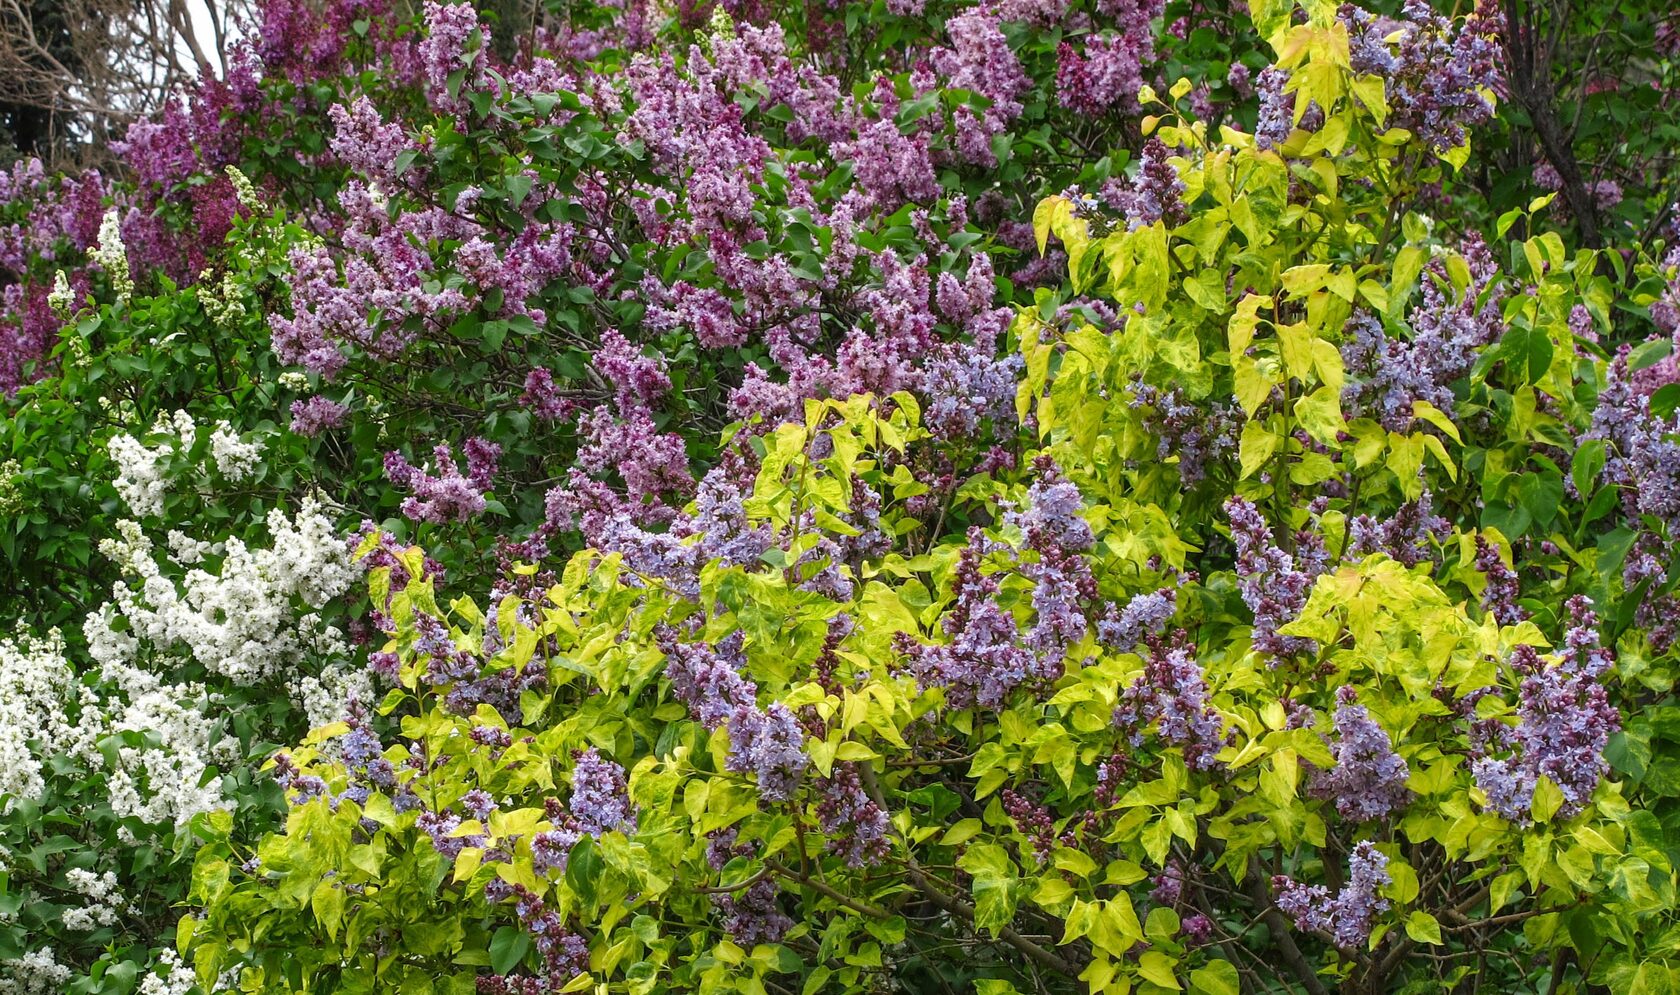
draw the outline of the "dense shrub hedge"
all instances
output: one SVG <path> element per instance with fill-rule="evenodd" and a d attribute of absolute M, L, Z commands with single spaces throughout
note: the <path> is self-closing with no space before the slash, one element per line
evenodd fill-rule
<path fill-rule="evenodd" d="M 129 133 L 116 171 L 50 178 L 26 161 L 1 176 L 0 571 L 10 635 L 0 648 L 0 992 L 711 991 L 1667 991 L 1677 983 L 1673 695 L 1680 473 L 1680 256 L 1669 248 L 1676 24 L 1662 5 L 1603 11 L 1154 2 L 579 5 L 519 23 L 461 5 L 272 0 L 231 69 Z"/>

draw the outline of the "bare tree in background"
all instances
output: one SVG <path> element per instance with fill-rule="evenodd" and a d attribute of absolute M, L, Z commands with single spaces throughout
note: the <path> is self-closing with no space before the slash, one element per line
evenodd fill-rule
<path fill-rule="evenodd" d="M 55 164 L 97 153 L 112 138 L 121 137 L 129 122 L 157 110 L 179 86 L 197 77 L 202 65 L 219 74 L 239 25 L 253 7 L 251 0 L 171 0 L 0 0 L 0 124 L 18 154 L 35 154 Z"/>

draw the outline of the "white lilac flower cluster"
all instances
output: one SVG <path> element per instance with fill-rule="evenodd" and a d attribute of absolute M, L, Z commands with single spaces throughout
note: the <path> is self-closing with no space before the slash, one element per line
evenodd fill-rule
<path fill-rule="evenodd" d="M 109 870 L 100 875 L 84 868 L 71 868 L 65 872 L 65 880 L 72 890 L 89 900 L 86 906 L 64 910 L 61 918 L 65 928 L 79 931 L 114 925 L 122 913 L 129 910 L 130 904 L 121 894 L 116 874 Z"/>
<path fill-rule="evenodd" d="M 348 654 L 343 634 L 323 621 L 317 610 L 355 584 L 360 574 L 315 497 L 308 497 L 293 517 L 276 508 L 268 514 L 269 549 L 253 549 L 237 537 L 211 544 L 177 532 L 169 535 L 170 561 L 187 570 L 177 583 L 154 557 L 152 541 L 133 523 L 120 523 L 118 537 L 105 540 L 99 548 L 128 575 L 114 586 L 112 600 L 89 619 L 85 628 L 91 653 L 107 672 L 134 664 L 142 641 L 164 652 L 182 652 L 211 672 L 240 685 L 291 675 L 307 659 L 341 659 Z M 221 558 L 219 573 L 193 565 L 218 552 Z M 298 614 L 297 602 L 311 610 Z"/>
<path fill-rule="evenodd" d="M 37 800 L 44 789 L 42 756 L 61 753 L 80 754 L 96 753 L 93 735 L 74 713 L 86 711 L 94 703 L 91 690 L 79 687 L 64 657 L 62 640 L 56 630 L 43 639 L 0 640 L 0 815 L 9 812 L 16 800 Z"/>
<path fill-rule="evenodd" d="M 211 453 L 218 471 L 228 480 L 234 482 L 242 481 L 253 475 L 259 463 L 265 445 L 259 440 L 244 441 L 226 420 L 219 422 L 211 437 Z"/>
<path fill-rule="evenodd" d="M 178 410 L 171 415 L 161 415 L 149 433 L 162 438 L 150 447 L 127 433 L 115 435 L 107 445 L 107 451 L 117 465 L 118 476 L 112 483 L 133 515 L 142 518 L 158 518 L 164 513 L 164 499 L 169 490 L 168 462 L 171 456 L 187 455 L 198 439 L 198 427 L 187 412 Z M 218 474 L 228 482 L 240 482 L 254 476 L 266 446 L 260 438 L 245 438 L 224 420 L 217 423 L 210 435 L 210 458 Z"/>
<path fill-rule="evenodd" d="M 0 995 L 59 995 L 71 977 L 70 969 L 58 963 L 51 947 L 43 947 L 28 952 L 18 957 L 0 963 Z"/>
<path fill-rule="evenodd" d="M 196 425 L 188 413 L 178 410 L 172 416 L 161 414 L 152 429 L 153 434 L 166 436 L 157 445 L 148 447 L 126 433 L 115 435 L 107 445 L 107 451 L 117 466 L 118 475 L 113 484 L 121 498 L 135 516 L 144 518 L 161 516 L 164 509 L 163 500 L 169 488 L 164 465 L 169 454 L 190 451 L 196 440 Z"/>
<path fill-rule="evenodd" d="M 97 245 L 89 255 L 107 274 L 119 302 L 125 302 L 133 292 L 134 286 L 126 248 L 123 242 L 117 208 L 112 207 L 104 215 L 98 235 Z"/>
<path fill-rule="evenodd" d="M 194 971 L 182 963 L 180 956 L 175 950 L 166 948 L 159 954 L 159 963 L 156 970 L 142 979 L 137 990 L 139 995 L 188 995 L 196 983 L 196 976 Z M 222 990 L 219 984 L 217 990 Z"/>

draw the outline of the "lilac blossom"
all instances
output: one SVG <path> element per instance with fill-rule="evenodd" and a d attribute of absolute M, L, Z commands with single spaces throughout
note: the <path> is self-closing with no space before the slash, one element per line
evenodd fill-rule
<path fill-rule="evenodd" d="M 1147 637 L 1160 635 L 1177 610 L 1176 591 L 1172 588 L 1163 588 L 1138 594 L 1129 599 L 1124 608 L 1110 604 L 1105 615 L 1097 624 L 1098 640 L 1114 652 L 1129 652 Z"/>
<path fill-rule="evenodd" d="M 1487 93 L 1500 85 L 1499 13 L 1480 5 L 1456 31 L 1450 18 L 1434 13 L 1425 0 L 1406 0 L 1402 22 L 1374 15 L 1348 2 L 1341 7 L 1340 18 L 1349 31 L 1351 69 L 1358 74 L 1379 76 L 1384 80 L 1390 127 L 1406 129 L 1439 154 L 1464 144 L 1467 130 L 1491 119 L 1495 109 Z"/>
<path fill-rule="evenodd" d="M 1391 517 L 1381 521 L 1367 514 L 1356 515 L 1348 520 L 1349 556 L 1362 556 L 1380 551 L 1408 568 L 1429 559 L 1431 544 L 1442 542 L 1451 532 L 1450 522 L 1433 513 L 1433 494 L 1426 488 L 1418 499 L 1402 504 Z"/>
<path fill-rule="evenodd" d="M 1319 541 L 1309 533 L 1298 536 L 1295 555 L 1276 546 L 1270 528 L 1252 503 L 1241 497 L 1233 497 L 1224 504 L 1237 554 L 1237 571 L 1242 598 L 1254 614 L 1253 643 L 1258 651 L 1276 658 L 1315 653 L 1318 644 L 1309 638 L 1280 635 L 1277 630 L 1294 620 L 1305 605 L 1316 577 L 1327 568 L 1327 558 Z"/>
<path fill-rule="evenodd" d="M 1189 769 L 1203 772 L 1221 766 L 1216 754 L 1230 742 L 1233 734 L 1223 731 L 1223 719 L 1211 703 L 1202 668 L 1194 658 L 1193 647 L 1179 635 L 1172 643 L 1156 642 L 1143 672 L 1123 691 L 1113 721 L 1129 734 L 1133 746 L 1142 745 L 1145 730 L 1152 724 L 1163 741 L 1182 750 Z"/>
<path fill-rule="evenodd" d="M 1500 338 L 1505 330 L 1501 309 L 1505 293 L 1497 284 L 1498 271 L 1490 253 L 1478 238 L 1471 238 L 1462 249 L 1471 274 L 1471 284 L 1455 297 L 1444 265 L 1431 262 L 1420 285 L 1420 301 L 1406 316 L 1412 331 L 1410 339 L 1391 337 L 1378 317 L 1361 311 L 1348 321 L 1352 334 L 1342 351 L 1349 378 L 1342 394 L 1350 414 L 1374 417 L 1391 431 L 1410 432 L 1415 428 L 1414 401 L 1426 401 L 1451 417 L 1456 406 L 1451 384 L 1467 375 L 1481 349 Z"/>
<path fill-rule="evenodd" d="M 817 798 L 818 823 L 826 838 L 825 848 L 841 857 L 851 867 L 877 864 L 888 852 L 887 834 L 890 824 L 887 813 L 866 794 L 856 765 L 849 762 L 836 763 L 831 777 L 818 779 L 813 782 L 813 792 Z"/>
<path fill-rule="evenodd" d="M 1650 396 L 1636 385 L 1628 370 L 1629 348 L 1623 345 L 1608 368 L 1606 383 L 1598 398 L 1587 439 L 1602 439 L 1607 445 L 1606 460 L 1600 476 L 1604 483 L 1620 488 L 1624 513 L 1633 521 L 1648 515 L 1665 523 L 1671 535 L 1680 530 L 1680 414 L 1674 414 L 1665 420 L 1657 418 L 1650 408 Z"/>
<path fill-rule="evenodd" d="M 665 630 L 659 634 L 661 645 L 667 655 L 665 673 L 671 684 L 673 697 L 687 705 L 691 715 L 709 730 L 714 730 L 739 709 L 756 707 L 757 685 L 741 673 L 745 669 L 744 639 L 739 632 L 732 633 L 713 647 L 703 643 L 685 643 L 677 641 L 675 631 Z"/>
<path fill-rule="evenodd" d="M 1519 578 L 1514 570 L 1507 565 L 1500 549 L 1479 533 L 1475 539 L 1476 550 L 1473 565 L 1484 577 L 1486 582 L 1481 599 L 1482 607 L 1502 625 L 1513 625 L 1527 618 L 1528 614 L 1518 603 L 1520 592 Z"/>
<path fill-rule="evenodd" d="M 433 450 L 434 462 L 428 467 L 416 468 L 397 451 L 387 453 L 385 459 L 386 475 L 394 484 L 411 492 L 401 505 L 404 516 L 414 521 L 438 524 L 453 521 L 465 521 L 483 512 L 486 506 L 485 492 L 489 490 L 500 453 L 500 446 L 475 437 L 462 446 L 468 462 L 468 473 L 463 475 L 450 446 L 442 442 Z"/>
<path fill-rule="evenodd" d="M 1334 717 L 1335 737 L 1329 746 L 1336 765 L 1313 775 L 1309 790 L 1314 796 L 1331 800 L 1341 817 L 1356 822 L 1383 819 L 1406 805 L 1411 795 L 1405 785 L 1410 773 L 1406 761 L 1395 753 L 1389 736 L 1371 716 L 1365 706 L 1355 703 L 1355 693 L 1351 687 L 1343 686 L 1337 689 L 1338 707 Z"/>
<path fill-rule="evenodd" d="M 292 418 L 290 429 L 296 434 L 312 437 L 339 426 L 349 411 L 345 406 L 319 394 L 304 399 L 294 400 L 290 407 Z"/>
<path fill-rule="evenodd" d="M 758 943 L 777 943 L 794 925 L 793 920 L 783 912 L 778 901 L 780 892 L 773 879 L 764 878 L 741 890 L 712 896 L 713 902 L 722 917 L 722 926 L 738 944 L 749 949 Z"/>
<path fill-rule="evenodd" d="M 1014 616 L 997 604 L 998 582 L 980 571 L 980 559 L 993 547 L 977 527 L 968 532 L 968 545 L 962 550 L 954 582 L 954 602 L 941 624 L 950 643 L 930 646 L 917 643 L 909 634 L 901 633 L 895 641 L 896 648 L 908 657 L 909 669 L 923 688 L 943 687 L 949 706 L 997 708 L 1013 690 L 1032 679 L 1037 664 L 1032 653 L 1020 645 L 1020 631 Z"/>
<path fill-rule="evenodd" d="M 1136 376 L 1131 383 L 1132 400 L 1128 404 L 1135 410 L 1148 409 L 1147 426 L 1158 435 L 1156 457 L 1163 462 L 1176 457 L 1180 480 L 1187 486 L 1204 481 L 1218 460 L 1228 458 L 1237 452 L 1241 413 L 1235 404 L 1192 400 L 1182 388 L 1174 387 L 1164 391 Z"/>
<path fill-rule="evenodd" d="M 725 766 L 731 771 L 756 774 L 760 794 L 766 801 L 775 802 L 790 800 L 810 762 L 804 748 L 804 732 L 797 719 L 785 705 L 775 701 L 763 712 L 755 707 L 739 706 L 731 714 L 729 720 L 730 750 Z"/>
<path fill-rule="evenodd" d="M 1170 229 L 1184 223 L 1190 217 L 1182 199 L 1186 186 L 1169 159 L 1169 150 L 1158 137 L 1152 137 L 1145 142 L 1139 158 L 1136 175 L 1128 180 L 1114 179 L 1104 186 L 1103 197 L 1109 207 L 1119 212 L 1125 219 L 1129 230 L 1161 222 Z"/>
<path fill-rule="evenodd" d="M 1098 117 L 1117 111 L 1133 112 L 1138 109 L 1137 98 L 1143 83 L 1143 65 L 1153 61 L 1155 56 L 1152 31 L 1128 31 L 1087 38 L 1082 50 L 1065 41 L 1058 47 L 1056 77 L 1057 97 L 1062 106 L 1083 115 Z"/>
<path fill-rule="evenodd" d="M 1377 890 L 1393 881 L 1387 870 L 1388 858 L 1369 841 L 1358 843 L 1349 857 L 1349 874 L 1343 888 L 1333 897 L 1324 885 L 1304 885 L 1283 874 L 1275 877 L 1272 883 L 1277 907 L 1294 921 L 1296 928 L 1327 934 L 1337 946 L 1346 950 L 1361 949 L 1367 944 L 1377 917 L 1390 908 L 1389 900 L 1379 895 Z"/>
<path fill-rule="evenodd" d="M 1597 617 L 1586 598 L 1576 595 L 1564 605 L 1569 619 L 1562 651 L 1549 667 L 1531 646 L 1521 645 L 1512 653 L 1512 668 L 1522 676 L 1516 726 L 1495 737 L 1511 749 L 1509 757 L 1479 756 L 1471 764 L 1477 785 L 1487 794 L 1489 807 L 1513 822 L 1528 822 L 1533 793 L 1541 775 L 1555 783 L 1564 797 L 1557 814 L 1566 820 L 1584 809 L 1609 766 L 1603 753 L 1610 736 L 1620 729 L 1620 718 L 1600 680 L 1614 665 L 1612 653 L 1601 645 Z"/>
<path fill-rule="evenodd" d="M 583 832 L 598 837 L 608 831 L 634 832 L 637 812 L 628 799 L 625 771 L 618 763 L 603 759 L 592 746 L 577 753 L 571 779 L 572 792 L 570 808 Z"/>

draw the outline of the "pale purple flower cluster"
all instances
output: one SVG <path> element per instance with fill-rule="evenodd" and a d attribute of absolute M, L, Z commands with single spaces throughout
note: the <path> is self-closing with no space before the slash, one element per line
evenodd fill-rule
<path fill-rule="evenodd" d="M 737 708 L 729 718 L 730 752 L 725 765 L 730 771 L 756 774 L 760 794 L 767 802 L 789 801 L 797 789 L 809 764 L 809 758 L 804 749 L 804 730 L 792 712 L 780 702 L 773 702 L 767 709 Z"/>
<path fill-rule="evenodd" d="M 1059 47 L 1056 75 L 1057 97 L 1063 107 L 1091 117 L 1099 117 L 1117 111 L 1133 112 L 1138 108 L 1137 97 L 1143 83 L 1143 66 L 1155 58 L 1153 33 L 1145 30 L 1132 32 L 1124 31 L 1087 38 L 1082 50 L 1065 41 Z"/>
<path fill-rule="evenodd" d="M 1337 689 L 1338 707 L 1334 717 L 1335 739 L 1329 743 L 1335 767 L 1315 773 L 1309 789 L 1314 796 L 1330 799 L 1341 817 L 1356 822 L 1382 819 L 1406 806 L 1411 795 L 1406 783 L 1410 772 L 1406 761 L 1397 754 L 1387 733 L 1370 715 L 1366 707 L 1355 703 L 1355 690 L 1345 685 Z"/>
<path fill-rule="evenodd" d="M 1369 841 L 1358 843 L 1349 857 L 1349 874 L 1343 888 L 1333 897 L 1324 885 L 1303 885 L 1284 875 L 1276 876 L 1272 882 L 1278 909 L 1292 918 L 1297 928 L 1328 935 L 1337 947 L 1347 950 L 1361 949 L 1367 943 L 1377 917 L 1390 908 L 1390 901 L 1378 894 L 1380 888 L 1391 883 L 1392 879 L 1387 870 L 1388 858 Z"/>
<path fill-rule="evenodd" d="M 804 748 L 804 730 L 793 713 L 778 701 L 763 710 L 756 704 L 757 685 L 742 673 L 746 664 L 743 636 L 736 631 L 713 647 L 704 644 L 679 642 L 675 630 L 665 629 L 658 635 L 666 656 L 666 672 L 675 698 L 688 706 L 691 715 L 710 731 L 727 721 L 731 746 L 725 766 L 733 772 L 756 774 L 761 796 L 768 801 L 784 801 L 791 798 L 810 762 Z"/>
<path fill-rule="evenodd" d="M 560 914 L 546 906 L 540 897 L 522 885 L 508 883 L 498 878 L 485 885 L 485 897 L 495 905 L 512 898 L 520 924 L 531 937 L 543 961 L 544 975 L 540 978 L 537 990 L 551 992 L 559 991 L 579 974 L 586 973 L 589 968 L 589 945 L 583 937 L 567 928 Z"/>
<path fill-rule="evenodd" d="M 922 373 L 921 392 L 927 399 L 923 422 L 937 438 L 951 440 L 976 437 L 983 421 L 989 419 L 993 426 L 1006 429 L 1014 423 L 1014 403 L 1018 380 L 1024 368 L 1024 359 L 1016 353 L 1000 357 L 995 354 L 995 345 L 989 342 L 943 343 L 927 363 Z"/>
<path fill-rule="evenodd" d="M 1454 410 L 1453 383 L 1469 373 L 1480 350 L 1505 334 L 1502 306 L 1505 295 L 1493 257 L 1479 237 L 1471 236 L 1461 248 L 1472 282 L 1455 297 L 1444 265 L 1431 262 L 1420 285 L 1420 302 L 1407 314 L 1412 333 L 1410 339 L 1391 337 L 1379 317 L 1360 311 L 1348 321 L 1353 333 L 1341 351 L 1349 377 L 1342 396 L 1350 415 L 1374 417 L 1392 431 L 1411 432 L 1417 423 L 1413 410 L 1414 401 L 1425 400 L 1451 417 Z"/>
<path fill-rule="evenodd" d="M 491 39 L 489 29 L 481 24 L 475 6 L 469 3 L 443 4 L 427 0 L 423 8 L 427 29 L 426 39 L 420 42 L 418 52 L 427 99 L 436 110 L 448 114 L 460 113 L 466 106 L 465 94 L 484 87 Z M 474 44 L 473 36 L 475 32 L 479 35 Z"/>
<path fill-rule="evenodd" d="M 1134 595 L 1122 609 L 1110 603 L 1103 618 L 1097 622 L 1097 635 L 1102 644 L 1114 652 L 1129 652 L 1147 637 L 1160 635 L 1177 610 L 1176 591 L 1172 588 L 1162 588 L 1155 591 Z"/>
<path fill-rule="evenodd" d="M 795 924 L 782 910 L 778 901 L 780 892 L 774 881 L 765 878 L 736 893 L 729 893 L 713 896 L 713 901 L 722 917 L 722 926 L 738 944 L 748 949 L 759 943 L 778 943 Z"/>
<path fill-rule="evenodd" d="M 1620 729 L 1620 717 L 1600 680 L 1615 664 L 1611 652 L 1601 645 L 1597 617 L 1586 598 L 1576 595 L 1565 604 L 1570 623 L 1564 638 L 1564 646 L 1555 663 L 1548 667 L 1531 646 L 1519 646 L 1512 656 L 1512 667 L 1523 676 L 1516 728 L 1504 727 L 1500 738 L 1514 752 L 1505 759 L 1482 755 L 1471 763 L 1476 783 L 1488 796 L 1490 808 L 1515 823 L 1529 820 L 1533 793 L 1541 775 L 1555 783 L 1564 797 L 1557 814 L 1566 819 L 1583 810 L 1609 766 L 1603 753 L 1610 736 Z"/>
<path fill-rule="evenodd" d="M 1680 414 L 1671 415 L 1665 422 L 1652 413 L 1649 395 L 1637 385 L 1628 370 L 1629 347 L 1623 345 L 1608 368 L 1605 388 L 1600 393 L 1587 439 L 1604 439 L 1608 448 L 1601 478 L 1604 482 L 1620 488 L 1624 513 L 1633 522 L 1647 514 L 1665 523 L 1670 536 L 1680 532 Z"/>
<path fill-rule="evenodd" d="M 1450 522 L 1433 512 L 1433 494 L 1426 488 L 1418 499 L 1402 504 L 1391 517 L 1380 521 L 1368 514 L 1360 514 L 1348 519 L 1349 556 L 1361 556 L 1381 552 L 1409 568 L 1431 557 L 1431 544 L 1441 542 L 1452 533 Z"/>
<path fill-rule="evenodd" d="M 346 165 L 367 178 L 384 183 L 395 182 L 394 166 L 397 156 L 410 146 L 401 123 L 386 123 L 372 101 L 363 94 L 348 105 L 335 104 L 327 111 L 335 131 L 328 144 L 335 155 Z"/>
<path fill-rule="evenodd" d="M 531 370 L 525 378 L 520 403 L 541 421 L 557 421 L 568 416 L 572 410 L 572 404 L 563 397 L 549 370 L 540 366 Z"/>
<path fill-rule="evenodd" d="M 1131 381 L 1132 400 L 1128 403 L 1135 409 L 1149 409 L 1146 427 L 1158 435 L 1156 455 L 1162 462 L 1176 456 L 1180 479 L 1187 487 L 1207 479 L 1209 470 L 1219 461 L 1236 454 L 1242 414 L 1236 405 L 1205 400 L 1193 401 L 1180 386 L 1164 390 L 1144 381 L 1140 374 Z"/>
<path fill-rule="evenodd" d="M 1275 545 L 1271 529 L 1252 503 L 1241 497 L 1233 497 L 1224 504 L 1237 554 L 1236 570 L 1243 599 L 1254 614 L 1253 645 L 1259 652 L 1278 658 L 1316 652 L 1317 642 L 1304 637 L 1280 635 L 1277 630 L 1295 619 L 1305 605 L 1316 578 L 1328 567 L 1328 557 L 1316 535 L 1305 533 L 1298 535 L 1294 555 Z"/>
<path fill-rule="evenodd" d="M 1500 86 L 1498 24 L 1502 16 L 1482 5 L 1456 30 L 1451 18 L 1436 14 L 1424 0 L 1406 0 L 1405 20 L 1397 22 L 1372 14 L 1348 2 L 1341 7 L 1340 18 L 1349 32 L 1351 64 L 1354 73 L 1383 77 L 1391 127 L 1404 128 L 1439 153 L 1464 145 L 1467 129 L 1484 123 L 1493 117 L 1494 106 L 1486 92 Z M 1387 39 L 1399 32 L 1396 43 Z"/>
<path fill-rule="evenodd" d="M 661 359 L 648 357 L 614 328 L 602 332 L 601 346 L 591 363 L 595 371 L 613 386 L 612 403 L 598 405 L 578 420 L 579 452 L 567 485 L 555 488 L 547 494 L 548 520 L 555 528 L 583 524 L 587 531 L 601 531 L 605 518 L 617 517 L 625 527 L 644 522 L 671 522 L 676 512 L 662 498 L 687 495 L 695 486 L 682 436 L 657 429 L 654 407 L 672 386 Z M 616 475 L 623 483 L 622 495 L 597 477 Z M 593 513 L 597 519 L 592 529 L 586 520 Z"/>
<path fill-rule="evenodd" d="M 947 703 L 956 708 L 997 708 L 1013 690 L 1039 676 L 1034 655 L 1020 644 L 1020 631 L 1014 616 L 997 604 L 998 582 L 980 571 L 981 558 L 994 547 L 977 527 L 968 532 L 968 545 L 962 550 L 954 581 L 954 603 L 941 624 L 950 644 L 929 646 L 917 643 L 908 633 L 900 633 L 895 642 L 896 648 L 908 657 L 909 669 L 923 688 L 938 687 L 945 689 Z"/>
<path fill-rule="evenodd" d="M 571 777 L 572 794 L 570 808 L 583 832 L 598 837 L 608 831 L 634 832 L 636 820 L 636 810 L 629 800 L 626 776 L 623 767 L 612 761 L 602 758 L 597 750 L 592 747 L 575 754 L 575 763 Z"/>
<path fill-rule="evenodd" d="M 353 180 L 340 191 L 339 200 L 347 219 L 340 236 L 348 253 L 341 268 L 332 251 L 323 245 L 294 247 L 290 252 L 292 316 L 270 315 L 271 343 L 277 357 L 329 380 L 340 372 L 356 349 L 377 360 L 395 359 L 413 343 L 421 326 L 437 327 L 470 304 L 460 288 L 440 287 L 434 260 L 425 247 L 432 242 L 471 237 L 477 226 L 441 208 L 402 212 L 391 218 L 386 205 L 363 183 Z"/>
<path fill-rule="evenodd" d="M 1131 179 L 1113 178 L 1103 188 L 1103 202 L 1123 216 L 1130 230 L 1159 222 L 1172 229 L 1188 220 L 1188 212 L 1181 197 L 1187 188 L 1169 159 L 1169 150 L 1158 137 L 1152 137 L 1145 142 L 1140 154 L 1136 174 Z"/>
<path fill-rule="evenodd" d="M 1181 637 L 1169 643 L 1156 641 L 1143 672 L 1123 691 L 1113 721 L 1129 733 L 1133 746 L 1142 745 L 1145 730 L 1152 724 L 1163 741 L 1182 750 L 1188 768 L 1200 772 L 1220 767 L 1216 754 L 1230 742 L 1232 734 L 1224 731 L 1222 715 L 1211 705 L 1204 674 L 1189 644 Z"/>
<path fill-rule="evenodd" d="M 321 395 L 314 395 L 304 399 L 294 400 L 290 407 L 292 418 L 290 426 L 292 432 L 305 436 L 312 437 L 339 426 L 349 411 L 346 406 Z"/>
<path fill-rule="evenodd" d="M 1475 568 L 1484 576 L 1486 583 L 1481 598 L 1482 607 L 1502 625 L 1513 625 L 1527 618 L 1528 614 L 1518 603 L 1520 584 L 1516 571 L 1507 565 L 1498 547 L 1487 540 L 1485 536 L 1478 534 L 1475 539 L 1476 552 L 1473 561 Z"/>
<path fill-rule="evenodd" d="M 392 483 L 409 491 L 411 495 L 402 502 L 402 513 L 410 520 L 437 524 L 471 519 L 484 511 L 487 503 L 483 493 L 490 489 L 501 451 L 499 445 L 474 436 L 462 446 L 467 460 L 467 473 L 463 474 L 451 448 L 447 443 L 440 443 L 433 451 L 433 463 L 427 468 L 414 467 L 399 451 L 387 452 L 385 459 L 385 472 Z"/>

